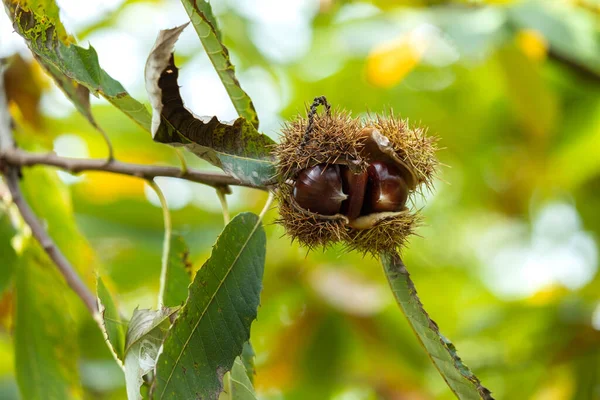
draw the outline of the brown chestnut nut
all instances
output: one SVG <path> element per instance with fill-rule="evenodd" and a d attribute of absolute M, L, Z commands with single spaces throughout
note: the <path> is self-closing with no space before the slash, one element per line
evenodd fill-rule
<path fill-rule="evenodd" d="M 340 212 L 342 202 L 347 199 L 347 195 L 343 193 L 342 179 L 340 173 L 340 169 L 338 165 L 319 164 L 303 170 L 297 176 L 293 191 L 293 196 L 299 206 L 314 213 L 325 215 L 334 215 Z"/>
<path fill-rule="evenodd" d="M 390 212 L 401 211 L 404 207 L 408 198 L 408 187 L 398 168 L 394 165 L 378 161 L 375 161 L 370 164 L 367 170 L 368 175 L 367 194 L 366 192 L 363 208 L 363 214 L 368 214 L 382 212 Z"/>
<path fill-rule="evenodd" d="M 360 215 L 364 200 L 367 183 L 368 179 L 368 175 L 366 171 L 356 174 L 352 172 L 349 168 L 342 166 L 343 191 L 348 194 L 348 198 L 342 205 L 342 213 L 347 216 L 351 220 L 356 218 Z"/>

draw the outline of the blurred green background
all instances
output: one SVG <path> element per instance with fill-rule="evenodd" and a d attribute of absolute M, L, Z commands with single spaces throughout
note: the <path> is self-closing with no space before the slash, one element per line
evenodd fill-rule
<path fill-rule="evenodd" d="M 403 255 L 427 311 L 457 348 L 463 360 L 498 399 L 600 399 L 600 278 L 598 274 L 598 235 L 600 231 L 600 0 L 474 1 L 213 0 L 213 5 L 240 81 L 255 102 L 263 131 L 275 139 L 282 122 L 303 110 L 319 94 L 356 115 L 392 110 L 440 138 L 442 167 L 434 191 L 414 200 L 426 220 Z M 256 389 L 262 399 L 449 399 L 453 398 L 395 304 L 377 260 L 337 249 L 310 253 L 284 237 L 274 208 L 266 215 L 268 246 L 262 305 L 251 332 L 257 364 Z M 143 180 L 100 173 L 73 176 L 44 167 L 24 170 L 23 188 L 56 241 L 91 284 L 97 270 L 119 299 L 121 311 L 129 317 L 135 307 L 154 307 L 158 287 L 163 231 L 162 214 L 156 197 Z M 88 42 L 97 49 L 101 65 L 137 99 L 146 102 L 142 69 L 158 30 L 184 23 L 188 19 L 179 1 L 58 0 L 64 25 L 84 47 Z M 13 57 L 6 81 L 19 144 L 25 149 L 76 157 L 104 157 L 107 151 L 99 134 L 80 116 L 35 62 L 4 14 L 0 18 L 0 57 Z M 201 267 L 224 224 L 215 190 L 175 179 L 157 179 L 170 204 L 175 228 L 188 241 L 195 269 Z M 72 318 L 84 399 L 125 399 L 124 380 L 95 325 L 59 281 L 40 291 L 61 291 Z M 193 29 L 188 28 L 176 46 L 183 98 L 197 115 L 217 115 L 221 120 L 235 119 L 235 112 Z M 152 142 L 151 137 L 102 99 L 91 98 L 96 119 L 111 138 L 118 160 L 140 163 L 179 165 L 173 149 Z M 0 399 L 18 398 L 14 374 L 12 284 L 0 280 Z M 262 192 L 235 188 L 229 199 L 232 212 L 261 210 L 267 196 Z M 14 268 L 9 252 L 3 249 L 1 269 Z M 187 154 L 190 166 L 212 169 L 209 165 Z M 11 234 L 0 228 L 0 251 Z"/>

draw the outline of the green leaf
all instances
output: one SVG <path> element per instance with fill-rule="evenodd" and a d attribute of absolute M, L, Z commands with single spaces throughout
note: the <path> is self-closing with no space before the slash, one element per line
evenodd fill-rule
<path fill-rule="evenodd" d="M 231 400 L 256 400 L 257 398 L 252 383 L 249 378 L 248 373 L 240 357 L 236 358 L 230 374 L 231 391 L 230 396 Z"/>
<path fill-rule="evenodd" d="M 187 297 L 188 287 L 191 282 L 191 265 L 189 259 L 189 250 L 182 236 L 174 233 L 171 237 L 169 256 L 168 260 L 163 301 L 165 306 L 179 306 L 183 304 Z"/>
<path fill-rule="evenodd" d="M 124 366 L 127 392 L 129 400 L 141 400 L 142 398 L 140 391 L 143 381 L 143 377 L 154 369 L 159 350 L 170 325 L 169 317 L 176 312 L 179 308 L 164 308 L 158 311 L 145 309 L 141 310 L 135 309 L 128 328 L 126 342 L 126 349 Z"/>
<path fill-rule="evenodd" d="M 258 117 L 253 104 L 247 93 L 241 88 L 240 84 L 235 75 L 235 70 L 230 60 L 228 51 L 222 42 L 220 32 L 209 2 L 202 0 L 182 0 L 182 3 L 196 31 L 207 54 L 219 76 L 239 116 L 251 123 L 257 129 L 259 125 Z"/>
<path fill-rule="evenodd" d="M 67 36 L 59 19 L 58 8 L 53 0 L 39 1 L 4 0 L 8 16 L 12 19 L 14 30 L 23 37 L 31 50 L 53 77 L 77 108 L 93 125 L 97 126 L 92 117 L 89 108 L 89 98 L 86 92 L 78 86 L 83 86 L 96 95 L 101 95 L 145 129 L 149 131 L 151 118 L 147 109 L 140 103 L 131 97 L 119 82 L 115 80 L 100 67 L 97 54 L 93 47 L 85 49 L 72 43 L 72 39 Z"/>
<path fill-rule="evenodd" d="M 64 293 L 69 291 L 62 278 L 44 254 L 35 246 L 29 248 L 23 256 L 16 274 L 16 287 L 17 299 L 16 304 L 15 341 L 16 375 L 22 398 L 30 400 L 41 399 L 68 399 L 81 398 L 77 366 L 78 356 L 77 340 L 74 321 L 70 318 L 68 303 Z"/>
<path fill-rule="evenodd" d="M 396 252 L 381 253 L 381 260 L 389 283 L 398 304 L 404 313 L 414 331 L 436 367 L 452 391 L 459 399 L 486 400 L 493 399 L 489 390 L 482 386 L 479 380 L 460 359 L 453 344 L 441 334 L 437 325 L 429 316 L 425 310 L 417 295 L 416 290 L 407 270 L 400 257 Z"/>
<path fill-rule="evenodd" d="M 122 319 L 115 304 L 111 294 L 105 286 L 101 278 L 98 276 L 97 283 L 97 291 L 99 310 L 102 317 L 102 328 L 107 340 L 109 347 L 114 354 L 121 362 L 124 360 L 126 332 L 125 327 L 125 323 Z"/>
<path fill-rule="evenodd" d="M 60 179 L 55 171 L 47 168 L 29 168 L 23 170 L 23 177 L 21 186 L 24 196 L 36 215 L 43 219 L 47 232 L 81 276 L 83 280 L 91 285 L 95 284 L 95 278 L 93 274 L 96 262 L 94 253 L 86 239 L 82 234 L 75 220 L 73 206 L 69 189 Z"/>
<path fill-rule="evenodd" d="M 74 40 L 66 32 L 59 17 L 59 9 L 54 1 L 37 2 L 29 1 L 23 1 L 17 2 L 9 0 L 4 0 L 7 12 L 10 18 L 13 18 L 13 25 L 16 31 L 25 38 L 39 64 L 52 76 L 58 86 L 71 101 L 78 111 L 96 128 L 100 129 L 95 120 L 91 112 L 89 97 L 89 91 L 87 87 L 81 85 L 47 60 L 46 58 L 42 57 L 31 48 L 30 41 L 40 36 L 45 37 L 49 34 L 53 37 L 49 38 L 58 42 L 69 44 Z M 28 21 L 27 30 L 29 37 L 23 36 L 25 29 L 23 29 L 24 21 Z M 31 9 L 38 9 L 37 13 L 32 12 L 24 13 L 24 9 Z M 14 19 L 18 16 L 22 19 L 18 24 Z M 44 16 L 44 19 L 38 16 Z"/>
<path fill-rule="evenodd" d="M 198 156 L 221 168 L 226 172 L 251 185 L 265 185 L 275 177 L 274 158 L 270 153 L 274 142 L 265 135 L 259 133 L 253 125 L 241 116 L 231 124 L 221 123 L 215 116 L 208 120 L 198 119 L 184 107 L 177 82 L 178 70 L 174 63 L 173 46 L 186 25 L 161 31 L 147 60 L 145 71 L 146 87 L 153 111 L 152 124 L 152 133 L 155 141 L 176 146 L 183 146 Z"/>
<path fill-rule="evenodd" d="M 249 341 L 244 344 L 242 355 L 241 359 L 244 365 L 244 367 L 248 376 L 249 381 L 253 384 L 254 382 L 254 376 L 256 372 L 255 369 L 255 353 L 252 345 L 250 341 Z"/>
<path fill-rule="evenodd" d="M 11 244 L 11 240 L 14 235 L 15 231 L 10 220 L 9 216 L 5 211 L 0 203 L 0 255 L 1 253 L 0 262 L 0 297 L 8 287 L 13 276 L 18 259 L 15 251 Z"/>
<path fill-rule="evenodd" d="M 211 257 L 198 272 L 189 290 L 188 300 L 169 331 L 156 367 L 155 399 L 201 398 L 206 400 L 217 399 L 223 388 L 223 376 L 232 368 L 234 361 L 242 352 L 244 343 L 249 339 L 251 322 L 256 318 L 262 282 L 266 249 L 266 237 L 258 217 L 250 213 L 244 213 L 235 217 L 225 228 L 214 247 Z"/>

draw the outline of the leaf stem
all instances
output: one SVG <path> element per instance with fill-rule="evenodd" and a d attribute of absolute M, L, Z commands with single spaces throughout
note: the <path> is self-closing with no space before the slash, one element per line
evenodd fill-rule
<path fill-rule="evenodd" d="M 166 283 L 166 279 L 170 249 L 170 245 L 172 229 L 171 218 L 170 213 L 165 196 L 157 183 L 153 180 L 148 182 L 151 188 L 154 190 L 158 197 L 163 211 L 164 229 L 164 237 L 162 259 L 161 265 L 160 282 L 158 300 L 158 309 L 162 308 L 164 304 L 164 296 Z"/>
<path fill-rule="evenodd" d="M 106 161 L 106 163 L 111 163 L 114 159 L 114 149 L 111 141 L 107 134 L 98 124 L 95 123 L 93 124 L 101 134 L 102 135 L 107 146 L 108 154 Z"/>
<path fill-rule="evenodd" d="M 176 154 L 180 162 L 181 166 L 181 174 L 184 175 L 188 173 L 188 168 L 187 163 L 183 154 L 180 149 L 176 148 L 174 148 Z"/>
<path fill-rule="evenodd" d="M 230 219 L 230 215 L 225 190 L 222 188 L 217 188 L 217 193 L 219 200 L 221 204 L 224 221 L 225 226 L 229 223 Z"/>
<path fill-rule="evenodd" d="M 269 191 L 269 194 L 266 202 L 264 206 L 259 215 L 259 222 L 263 220 L 264 216 L 266 213 L 270 208 L 274 200 L 274 193 L 273 191 Z"/>

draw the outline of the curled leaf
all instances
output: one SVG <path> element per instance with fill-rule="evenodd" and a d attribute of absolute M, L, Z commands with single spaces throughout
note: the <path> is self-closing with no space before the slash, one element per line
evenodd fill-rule
<path fill-rule="evenodd" d="M 158 311 L 145 309 L 141 310 L 136 309 L 129 324 L 126 341 L 126 349 L 124 365 L 127 392 L 129 400 L 142 400 L 140 389 L 144 381 L 144 376 L 154 369 L 161 345 L 168 330 L 170 325 L 169 318 L 178 308 L 164 308 Z"/>
<path fill-rule="evenodd" d="M 152 134 L 155 141 L 176 146 L 183 146 L 198 156 L 221 168 L 226 172 L 243 181 L 252 185 L 266 185 L 275 174 L 271 152 L 273 141 L 264 134 L 260 134 L 252 124 L 242 117 L 238 118 L 231 124 L 221 123 L 216 116 L 209 119 L 199 119 L 185 108 L 178 86 L 178 70 L 174 63 L 173 46 L 187 24 L 171 29 L 161 30 L 146 63 L 145 74 L 146 87 L 152 108 Z"/>

